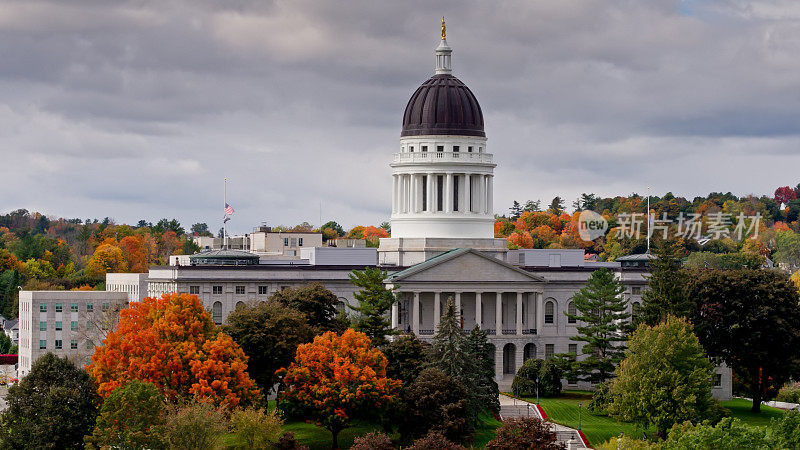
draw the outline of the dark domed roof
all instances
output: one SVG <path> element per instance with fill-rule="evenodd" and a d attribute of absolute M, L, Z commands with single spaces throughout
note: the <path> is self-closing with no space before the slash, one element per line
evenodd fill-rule
<path fill-rule="evenodd" d="M 432 77 L 421 85 L 412 96 L 407 105 L 404 115 L 401 136 L 442 135 L 485 136 L 482 112 L 479 104 L 474 95 L 466 85 L 452 75 L 440 74 Z"/>

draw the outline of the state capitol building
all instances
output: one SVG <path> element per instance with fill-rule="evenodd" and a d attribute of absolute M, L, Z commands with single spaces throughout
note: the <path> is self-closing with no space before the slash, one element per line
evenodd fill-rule
<path fill-rule="evenodd" d="M 192 256 L 172 257 L 170 266 L 151 267 L 146 274 L 107 274 L 107 298 L 81 299 L 85 292 L 29 293 L 20 296 L 20 373 L 26 374 L 35 358 L 49 351 L 61 355 L 90 353 L 82 335 L 68 336 L 70 330 L 53 330 L 47 324 L 71 320 L 57 315 L 74 315 L 80 325 L 88 301 L 96 305 L 123 303 L 169 292 L 196 293 L 219 325 L 241 303 L 266 300 L 273 292 L 316 281 L 337 295 L 342 303 L 357 305 L 348 275 L 353 271 L 375 266 L 387 271 L 386 286 L 395 290 L 398 300 L 391 308 L 391 324 L 397 330 L 415 333 L 421 340 L 431 340 L 447 300 L 454 301 L 465 331 L 479 325 L 494 346 L 495 373 L 501 390 L 508 390 L 518 368 L 529 358 L 546 358 L 559 353 L 581 353 L 582 343 L 568 339 L 577 334 L 577 323 L 564 314 L 576 312 L 571 297 L 584 286 L 594 269 L 609 268 L 625 286 L 630 313 L 635 314 L 645 288 L 649 255 L 632 255 L 613 262 L 586 261 L 583 250 L 561 249 L 508 250 L 505 238 L 494 238 L 493 188 L 496 165 L 487 143 L 481 106 L 472 91 L 452 73 L 452 52 L 442 29 L 442 38 L 435 50 L 435 72 L 412 93 L 403 113 L 398 152 L 386 156 L 393 180 L 391 193 L 391 237 L 381 239 L 378 248 L 324 247 L 287 232 L 276 242 L 297 246 L 291 257 L 274 257 L 255 242 L 256 235 L 266 241 L 269 230 L 251 235 L 251 245 L 208 250 Z M 714 383 L 713 396 L 724 400 L 731 397 L 731 370 L 720 366 Z M 592 388 L 587 382 L 564 382 L 572 388 Z M 56 304 L 70 304 L 70 312 L 57 312 Z"/>

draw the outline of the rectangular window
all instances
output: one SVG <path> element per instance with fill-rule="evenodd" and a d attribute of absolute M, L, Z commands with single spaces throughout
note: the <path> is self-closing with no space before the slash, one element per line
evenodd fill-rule
<path fill-rule="evenodd" d="M 632 290 L 632 294 L 635 295 L 640 295 L 641 293 L 641 287 L 633 287 Z"/>
<path fill-rule="evenodd" d="M 545 347 L 545 359 L 548 359 L 553 358 L 555 353 L 554 348 L 554 344 L 546 344 Z"/>
<path fill-rule="evenodd" d="M 101 307 L 102 311 L 108 311 L 110 307 L 110 304 L 108 303 L 102 303 Z"/>
<path fill-rule="evenodd" d="M 62 349 L 63 345 L 63 344 L 62 340 L 57 339 L 56 341 L 55 339 L 55 349 Z"/>
<path fill-rule="evenodd" d="M 298 246 L 302 247 L 303 245 L 303 238 L 301 237 L 302 238 L 298 238 Z"/>
<path fill-rule="evenodd" d="M 88 349 L 90 350 L 94 348 L 93 342 L 91 340 L 87 340 L 86 343 L 86 349 Z"/>
<path fill-rule="evenodd" d="M 297 245 L 297 239 L 295 238 L 291 238 L 290 243 L 291 241 L 291 247 L 296 247 Z"/>
<path fill-rule="evenodd" d="M 261 295 L 266 295 L 268 292 L 268 287 L 266 286 L 258 286 L 258 294 Z"/>
<path fill-rule="evenodd" d="M 468 151 L 469 153 L 473 152 L 473 148 L 472 146 L 468 146 Z"/>
<path fill-rule="evenodd" d="M 212 293 L 215 295 L 221 295 L 222 293 L 222 286 L 212 286 Z"/>
<path fill-rule="evenodd" d="M 56 321 L 55 324 L 55 330 L 57 331 L 61 331 L 63 326 L 63 325 L 62 321 Z"/>
<path fill-rule="evenodd" d="M 460 150 L 460 146 L 453 146 L 453 152 L 459 152 Z"/>
<path fill-rule="evenodd" d="M 289 246 L 289 238 L 284 238 L 284 246 Z"/>
<path fill-rule="evenodd" d="M 71 321 L 70 326 L 70 327 L 72 331 L 76 331 L 78 328 L 78 322 L 76 321 Z"/>
<path fill-rule="evenodd" d="M 63 307 L 62 303 L 56 303 L 55 306 L 55 311 L 57 312 L 61 312 L 63 311 Z"/>
<path fill-rule="evenodd" d="M 74 349 L 73 350 L 77 349 L 78 345 L 77 340 L 72 339 L 70 342 L 70 349 Z"/>
<path fill-rule="evenodd" d="M 578 350 L 577 348 L 577 344 L 569 344 L 568 351 L 568 353 L 570 353 L 574 356 L 571 356 L 571 358 L 574 362 L 576 358 Z"/>
<path fill-rule="evenodd" d="M 459 201 L 458 203 L 459 195 L 459 176 L 454 174 L 453 179 L 453 211 L 459 211 Z"/>
<path fill-rule="evenodd" d="M 443 152 L 444 150 L 444 146 L 437 146 L 437 152 Z"/>
<path fill-rule="evenodd" d="M 45 321 L 40 321 L 40 328 L 39 326 L 40 331 L 46 331 L 47 329 L 47 322 Z"/>
<path fill-rule="evenodd" d="M 722 375 L 720 374 L 715 374 L 713 379 L 713 383 L 714 387 L 721 387 L 722 385 Z"/>
<path fill-rule="evenodd" d="M 426 152 L 428 151 L 428 147 L 426 146 L 421 146 L 421 150 L 422 152 Z"/>
<path fill-rule="evenodd" d="M 414 148 L 413 146 L 409 146 L 409 152 L 414 152 Z"/>
<path fill-rule="evenodd" d="M 193 285 L 189 287 L 189 293 L 195 295 L 199 295 L 200 293 L 200 286 L 194 285 Z"/>
<path fill-rule="evenodd" d="M 47 304 L 43 303 L 41 304 L 40 305 L 40 312 L 47 312 Z"/>
<path fill-rule="evenodd" d="M 71 304 L 70 308 L 71 312 L 78 312 L 78 303 L 71 303 Z"/>
<path fill-rule="evenodd" d="M 86 308 L 87 312 L 93 312 L 93 303 L 87 303 Z"/>
<path fill-rule="evenodd" d="M 242 286 L 240 285 L 235 287 L 235 293 L 238 295 L 244 295 L 245 293 L 245 286 Z"/>
<path fill-rule="evenodd" d="M 39 347 L 40 351 L 42 349 L 47 349 L 46 340 L 40 340 Z"/>
<path fill-rule="evenodd" d="M 439 175 L 436 182 L 437 186 L 437 192 L 436 190 L 437 198 L 437 211 L 443 211 L 443 206 L 444 184 L 444 176 Z"/>

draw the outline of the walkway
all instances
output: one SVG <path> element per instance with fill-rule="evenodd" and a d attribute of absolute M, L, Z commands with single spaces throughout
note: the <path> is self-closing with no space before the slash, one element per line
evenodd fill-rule
<path fill-rule="evenodd" d="M 537 417 L 543 419 L 535 404 L 504 395 L 500 394 L 499 398 L 500 406 L 500 418 L 529 417 Z M 550 422 L 558 437 L 558 440 L 569 448 L 575 449 L 587 448 L 583 441 L 575 429 L 558 424 Z M 571 439 L 573 442 L 573 447 L 568 447 Z"/>

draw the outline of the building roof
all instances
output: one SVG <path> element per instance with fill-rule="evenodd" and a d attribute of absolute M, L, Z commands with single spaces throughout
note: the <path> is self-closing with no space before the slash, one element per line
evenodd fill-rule
<path fill-rule="evenodd" d="M 438 74 L 425 81 L 414 93 L 407 104 L 404 115 L 401 136 L 440 135 L 485 136 L 482 110 L 475 96 L 467 86 L 454 76 L 447 74 Z"/>
<path fill-rule="evenodd" d="M 628 255 L 616 258 L 616 261 L 622 262 L 623 261 L 648 261 L 656 258 L 656 256 L 648 253 L 643 253 L 641 254 L 636 254 Z"/>
<path fill-rule="evenodd" d="M 191 264 L 208 265 L 254 265 L 258 264 L 260 258 L 257 254 L 239 250 L 221 249 L 209 250 L 197 253 L 189 256 Z"/>
<path fill-rule="evenodd" d="M 10 319 L 12 320 L 7 320 L 3 329 L 10 330 L 18 329 L 18 325 L 19 319 Z"/>
<path fill-rule="evenodd" d="M 542 282 L 546 281 L 545 279 L 508 263 L 489 256 L 482 252 L 469 248 L 457 248 L 443 253 L 413 266 L 390 275 L 386 278 L 386 282 L 395 282 L 417 273 L 421 272 L 445 262 L 456 258 L 467 253 L 471 253 L 503 266 L 521 274 L 536 281 Z"/>

